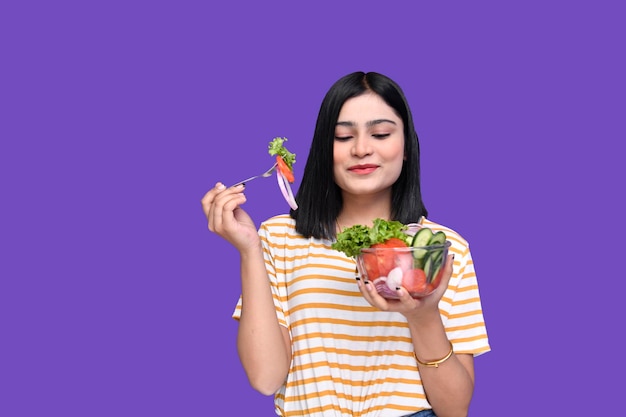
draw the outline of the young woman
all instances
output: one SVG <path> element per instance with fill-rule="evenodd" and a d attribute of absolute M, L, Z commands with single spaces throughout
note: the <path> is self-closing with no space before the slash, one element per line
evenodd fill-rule
<path fill-rule="evenodd" d="M 243 185 L 229 188 L 218 182 L 201 200 L 210 230 L 233 244 L 240 253 L 242 294 L 233 316 L 239 320 L 238 347 L 240 358 L 252 386 L 263 394 L 274 395 L 277 415 L 333 417 L 466 416 L 473 393 L 474 379 L 473 357 L 490 350 L 468 241 L 453 230 L 428 219 L 420 189 L 419 144 L 410 109 L 400 86 L 383 74 L 357 72 L 340 78 L 329 90 L 322 103 L 303 177 L 296 196 L 299 209 L 265 220 L 258 229 L 241 207 L 246 201 Z M 429 296 L 414 300 L 403 287 L 398 290 L 399 300 L 384 300 L 371 285 L 355 278 L 355 260 L 331 248 L 338 232 L 355 224 L 370 225 L 377 218 L 413 223 L 444 231 L 451 244 L 441 286 Z"/>

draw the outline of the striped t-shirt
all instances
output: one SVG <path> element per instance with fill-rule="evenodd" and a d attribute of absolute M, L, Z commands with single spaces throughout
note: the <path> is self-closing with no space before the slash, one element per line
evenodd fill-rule
<path fill-rule="evenodd" d="M 411 337 L 405 318 L 399 313 L 380 311 L 370 305 L 359 292 L 355 278 L 355 260 L 331 248 L 332 241 L 304 237 L 295 231 L 295 222 L 287 214 L 271 218 L 260 225 L 259 231 L 264 249 L 265 262 L 272 288 L 278 322 L 289 330 L 292 343 L 292 363 L 285 383 L 275 395 L 276 414 L 281 416 L 340 417 L 398 417 L 431 407 L 425 396 L 413 351 Z M 439 306 L 447 334 L 456 353 L 481 354 L 490 350 L 483 317 L 478 287 L 468 243 L 457 232 L 423 218 L 421 224 L 435 231 L 443 230 L 452 244 L 448 252 L 455 254 L 454 273 Z M 241 316 L 241 298 L 233 314 L 235 320 Z"/>

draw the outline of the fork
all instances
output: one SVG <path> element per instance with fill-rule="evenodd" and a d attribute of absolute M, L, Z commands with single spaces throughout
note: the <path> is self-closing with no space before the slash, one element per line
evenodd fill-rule
<path fill-rule="evenodd" d="M 244 184 L 253 180 L 257 178 L 265 177 L 269 177 L 274 172 L 277 167 L 277 163 L 275 163 L 272 167 L 265 172 L 259 175 L 253 176 L 246 179 L 238 182 L 232 185 L 231 187 L 234 187 L 238 185 Z"/>

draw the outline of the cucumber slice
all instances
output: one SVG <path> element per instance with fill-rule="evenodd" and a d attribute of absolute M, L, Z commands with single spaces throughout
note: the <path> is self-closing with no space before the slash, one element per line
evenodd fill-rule
<path fill-rule="evenodd" d="M 426 227 L 421 227 L 415 234 L 411 246 L 415 247 L 419 247 L 428 246 L 430 241 L 433 236 L 433 233 L 431 229 Z"/>
<path fill-rule="evenodd" d="M 423 270 L 424 268 L 424 259 L 414 257 L 416 256 L 414 254 L 413 263 L 413 269 L 419 269 Z"/>
<path fill-rule="evenodd" d="M 432 230 L 428 228 L 424 227 L 416 232 L 413 238 L 411 246 L 415 248 L 426 247 L 433 236 Z M 427 249 L 413 249 L 414 265 L 415 268 L 423 269 L 424 261 L 424 257 L 427 252 Z"/>
<path fill-rule="evenodd" d="M 438 251 L 433 253 L 424 260 L 424 267 L 423 269 L 426 276 L 426 281 L 430 284 L 438 272 L 442 265 L 443 251 Z"/>
<path fill-rule="evenodd" d="M 446 240 L 446 236 L 444 232 L 442 231 L 438 231 L 432 235 L 428 244 L 429 246 L 434 245 L 442 245 L 444 244 Z"/>

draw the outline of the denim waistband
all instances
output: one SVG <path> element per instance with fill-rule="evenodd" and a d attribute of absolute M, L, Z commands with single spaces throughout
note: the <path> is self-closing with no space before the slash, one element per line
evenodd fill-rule
<path fill-rule="evenodd" d="M 432 410 L 430 409 L 426 410 L 424 410 L 408 415 L 404 416 L 407 417 L 436 417 L 436 416 Z"/>

